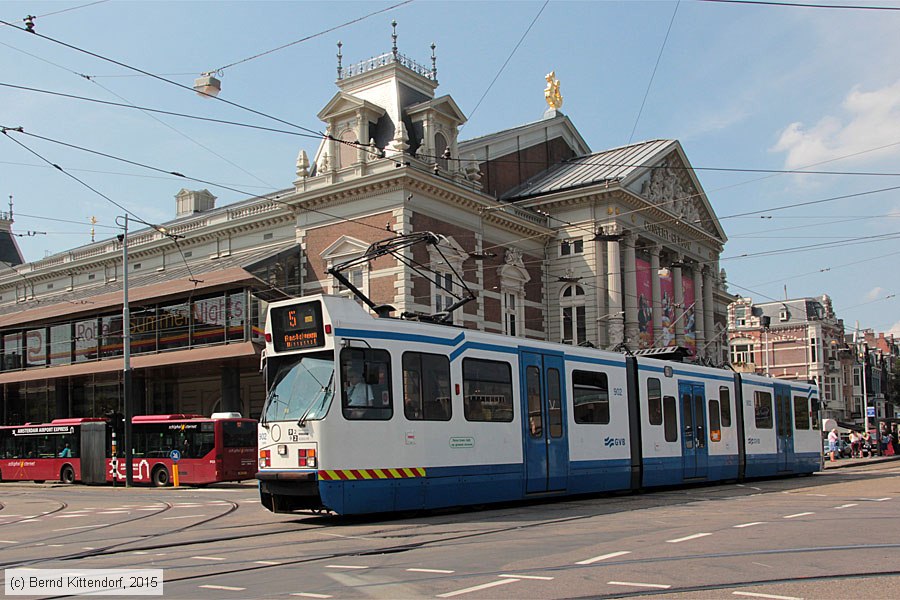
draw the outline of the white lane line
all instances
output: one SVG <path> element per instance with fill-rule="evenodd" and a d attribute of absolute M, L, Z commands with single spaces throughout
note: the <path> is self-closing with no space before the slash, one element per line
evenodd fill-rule
<path fill-rule="evenodd" d="M 586 565 L 605 560 L 629 554 L 632 553 L 629 551 L 620 551 L 602 555 L 581 561 L 574 563 L 580 565 Z"/>
<path fill-rule="evenodd" d="M 268 565 L 279 565 L 283 564 L 281 562 L 273 561 L 254 561 L 255 564 Z"/>
<path fill-rule="evenodd" d="M 785 516 L 782 518 L 786 519 L 790 519 L 805 516 L 813 515 L 816 513 L 812 512 L 803 512 Z"/>
<path fill-rule="evenodd" d="M 135 555 L 145 555 L 149 554 L 148 552 L 144 551 L 135 551 L 131 553 Z"/>
<path fill-rule="evenodd" d="M 166 517 L 162 519 L 164 520 L 168 520 L 181 519 L 188 518 L 203 517 L 207 516 L 204 514 L 201 514 L 197 515 L 187 515 L 171 517 Z"/>
<path fill-rule="evenodd" d="M 199 560 L 222 561 L 226 559 L 224 557 L 220 557 L 198 556 L 193 556 L 190 558 L 194 559 Z"/>
<path fill-rule="evenodd" d="M 40 522 L 40 519 L 36 519 L 32 518 L 33 519 L 28 519 L 20 521 L 22 523 Z"/>
<path fill-rule="evenodd" d="M 436 596 L 439 598 L 447 598 L 477 591 L 519 581 L 519 579 L 502 579 L 493 582 L 459 590 L 442 594 Z"/>
<path fill-rule="evenodd" d="M 198 586 L 198 587 L 207 589 L 229 591 L 243 591 L 247 589 L 243 587 L 234 587 L 230 586 L 216 585 L 207 584 L 203 585 Z"/>
<path fill-rule="evenodd" d="M 734 591 L 733 595 L 745 596 L 749 597 L 764 598 L 776 600 L 803 600 L 803 598 L 792 597 L 776 595 L 757 593 L 748 592 L 744 592 Z"/>
<path fill-rule="evenodd" d="M 326 565 L 326 568 L 343 569 L 368 569 L 368 566 L 352 565 Z"/>
<path fill-rule="evenodd" d="M 884 498 L 875 499 L 874 501 L 879 502 L 887 501 L 893 499 L 889 497 L 886 497 Z"/>
<path fill-rule="evenodd" d="M 310 593 L 306 593 L 300 592 L 302 593 L 293 593 L 289 595 L 294 596 L 319 599 L 326 599 L 333 597 L 329 595 Z"/>
<path fill-rule="evenodd" d="M 14 544 L 18 543 L 17 541 L 7 540 L 0 540 L 0 543 L 5 544 Z"/>
<path fill-rule="evenodd" d="M 88 516 L 84 514 L 69 514 L 67 515 L 59 515 L 52 517 L 55 518 L 76 518 Z"/>
<path fill-rule="evenodd" d="M 858 506 L 858 504 L 856 503 L 848 503 L 850 504 L 846 504 L 839 506 L 833 507 L 836 509 L 843 509 Z"/>
<path fill-rule="evenodd" d="M 163 509 L 160 507 L 158 508 L 141 508 L 135 509 L 138 511 L 159 511 Z"/>
<path fill-rule="evenodd" d="M 750 523 L 746 523 L 733 526 L 735 528 L 744 528 L 758 525 L 765 524 L 765 522 L 748 522 Z"/>
<path fill-rule="evenodd" d="M 646 583 L 634 582 L 629 582 L 609 581 L 608 584 L 611 585 L 627 586 L 636 587 L 644 587 L 658 589 L 667 589 L 671 588 L 671 585 L 659 584 Z"/>
<path fill-rule="evenodd" d="M 69 531 L 83 529 L 99 527 L 96 525 L 88 525 L 86 526 L 81 526 L 71 527 L 59 529 L 54 529 L 53 532 Z"/>
<path fill-rule="evenodd" d="M 101 515 L 122 514 L 128 514 L 128 511 L 105 511 L 101 512 L 95 513 Z"/>
<path fill-rule="evenodd" d="M 49 544 L 48 547 L 62 547 L 65 545 L 63 544 Z"/>
<path fill-rule="evenodd" d="M 409 568 L 405 570 L 408 572 L 435 573 L 436 574 L 451 574 L 456 571 L 450 570 L 435 569 L 421 568 Z"/>
<path fill-rule="evenodd" d="M 712 535 L 712 533 L 699 533 L 688 536 L 669 540 L 666 540 L 667 543 L 678 543 L 691 540 L 700 538 Z"/>
<path fill-rule="evenodd" d="M 510 578 L 532 580 L 540 580 L 549 581 L 554 579 L 554 577 L 544 576 L 515 575 L 509 574 L 502 574 L 497 577 L 506 578 Z"/>
<path fill-rule="evenodd" d="M 81 549 L 86 550 L 93 550 L 96 548 L 92 547 L 84 547 Z"/>

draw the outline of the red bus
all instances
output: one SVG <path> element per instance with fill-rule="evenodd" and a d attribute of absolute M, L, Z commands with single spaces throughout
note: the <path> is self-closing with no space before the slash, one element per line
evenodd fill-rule
<path fill-rule="evenodd" d="M 188 485 L 205 485 L 211 483 L 252 479 L 257 471 L 257 422 L 228 413 L 211 417 L 181 414 L 135 416 L 132 421 L 133 479 L 135 483 L 163 486 L 171 484 L 175 464 L 171 458 L 172 450 L 179 450 L 180 456 L 178 463 L 179 482 Z M 115 458 L 112 454 L 113 429 L 106 419 L 58 419 L 48 424 L 0 427 L 0 481 L 25 480 L 39 481 L 58 480 L 68 483 L 104 483 L 125 481 L 125 453 L 121 432 L 116 436 L 119 442 Z"/>

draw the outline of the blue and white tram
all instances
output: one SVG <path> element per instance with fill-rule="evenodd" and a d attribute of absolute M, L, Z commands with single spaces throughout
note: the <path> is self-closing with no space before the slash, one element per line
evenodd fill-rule
<path fill-rule="evenodd" d="M 539 497 L 646 488 L 695 482 L 813 473 L 821 468 L 821 433 L 818 428 L 818 393 L 814 386 L 693 365 L 497 335 L 420 322 L 372 317 L 351 299 L 321 295 L 271 304 L 267 317 L 265 367 L 268 395 L 259 426 L 259 478 L 262 504 L 274 513 L 315 508 L 350 514 L 447 507 Z"/>

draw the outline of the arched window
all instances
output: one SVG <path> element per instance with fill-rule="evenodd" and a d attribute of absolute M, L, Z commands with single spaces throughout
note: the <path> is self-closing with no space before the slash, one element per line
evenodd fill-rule
<path fill-rule="evenodd" d="M 560 299 L 562 342 L 567 344 L 578 345 L 587 341 L 584 289 L 579 285 L 571 284 L 563 288 Z"/>
<path fill-rule="evenodd" d="M 436 161 L 441 169 L 447 170 L 449 162 L 446 158 L 441 158 L 444 154 L 448 147 L 448 141 L 442 133 L 435 133 L 435 151 Z"/>
<path fill-rule="evenodd" d="M 345 168 L 350 166 L 356 162 L 357 158 L 357 133 L 352 129 L 348 129 L 343 131 L 339 137 L 341 141 L 339 144 L 339 163 L 338 168 Z"/>

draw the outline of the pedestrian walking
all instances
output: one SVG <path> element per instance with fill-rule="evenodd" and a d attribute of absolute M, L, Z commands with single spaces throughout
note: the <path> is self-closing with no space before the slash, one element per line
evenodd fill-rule
<path fill-rule="evenodd" d="M 851 458 L 857 458 L 861 457 L 861 438 L 860 434 L 855 431 L 850 431 L 849 437 L 851 448 Z"/>

